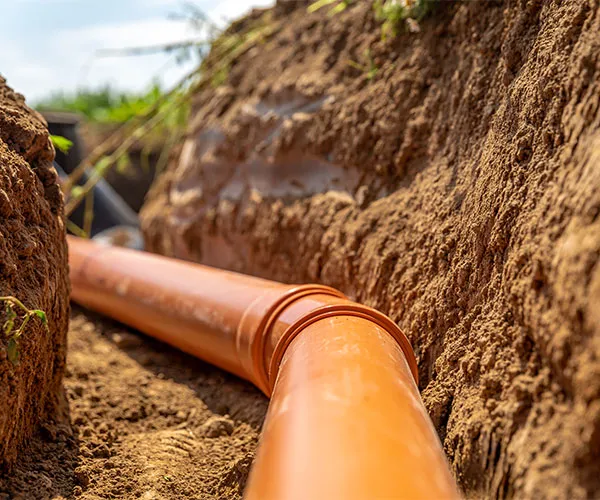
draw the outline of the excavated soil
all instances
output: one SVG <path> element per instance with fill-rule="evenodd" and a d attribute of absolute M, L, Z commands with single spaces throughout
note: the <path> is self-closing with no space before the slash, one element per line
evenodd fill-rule
<path fill-rule="evenodd" d="M 155 185 L 141 214 L 149 250 L 284 281 L 325 283 L 391 315 L 408 334 L 418 357 L 423 398 L 440 436 L 458 482 L 468 497 L 589 498 L 600 496 L 600 380 L 600 7 L 594 0 L 509 0 L 492 2 L 441 2 L 435 13 L 419 25 L 420 31 L 383 39 L 369 2 L 353 2 L 340 15 L 306 14 L 306 2 L 279 2 L 273 11 L 257 12 L 232 26 L 228 34 L 242 37 L 270 25 L 273 34 L 243 53 L 228 69 L 224 85 L 198 93 L 188 138 L 179 157 Z"/>
<path fill-rule="evenodd" d="M 23 96 L 12 91 L 0 76 L 0 296 L 14 296 L 29 308 L 45 310 L 48 322 L 48 330 L 36 319 L 30 321 L 18 342 L 18 365 L 14 349 L 8 350 L 10 338 L 5 335 L 6 304 L 0 303 L 0 323 L 3 327 L 0 337 L 0 468 L 6 470 L 14 463 L 20 450 L 26 448 L 28 439 L 46 419 L 58 418 L 64 409 L 61 382 L 65 364 L 66 338 L 68 323 L 68 279 L 65 231 L 62 219 L 62 199 L 52 164 L 54 153 L 44 121 L 40 116 L 26 106 Z"/>
<path fill-rule="evenodd" d="M 266 412 L 268 400 L 250 385 L 198 360 L 79 308 L 74 308 L 69 335 L 69 353 L 65 383 L 71 424 L 48 422 L 31 442 L 30 450 L 8 475 L 0 477 L 0 500 L 137 498 L 151 500 L 171 499 L 240 498 L 256 448 L 259 430 Z"/>

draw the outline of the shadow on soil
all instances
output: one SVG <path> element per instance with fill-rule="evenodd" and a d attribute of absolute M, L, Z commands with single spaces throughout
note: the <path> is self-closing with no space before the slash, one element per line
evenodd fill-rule
<path fill-rule="evenodd" d="M 132 329 L 120 323 L 85 309 L 87 318 L 102 325 L 102 334 L 125 354 L 159 378 L 172 380 L 177 383 L 186 385 L 201 399 L 212 413 L 227 415 L 235 421 L 246 423 L 256 428 L 261 426 L 265 416 L 268 403 L 267 398 L 250 383 L 213 366 Z M 123 336 L 123 330 L 128 332 Z"/>

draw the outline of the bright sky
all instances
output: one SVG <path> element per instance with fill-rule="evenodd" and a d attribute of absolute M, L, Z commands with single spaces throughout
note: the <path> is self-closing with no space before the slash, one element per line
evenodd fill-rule
<path fill-rule="evenodd" d="M 169 20 L 169 14 L 181 12 L 182 0 L 0 0 L 0 73 L 15 90 L 25 95 L 30 104 L 56 90 L 72 91 L 80 87 L 97 87 L 107 83 L 124 90 L 143 90 L 157 77 L 166 86 L 171 85 L 190 70 L 190 65 L 176 65 L 172 56 L 161 54 L 128 57 L 94 58 L 95 51 L 99 49 L 152 45 L 175 42 L 199 36 L 183 21 Z M 216 23 L 223 25 L 225 21 L 237 18 L 253 7 L 272 5 L 274 0 L 191 0 Z"/>

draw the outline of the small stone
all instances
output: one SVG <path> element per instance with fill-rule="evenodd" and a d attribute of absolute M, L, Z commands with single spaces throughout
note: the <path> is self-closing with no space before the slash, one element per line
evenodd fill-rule
<path fill-rule="evenodd" d="M 369 190 L 368 186 L 364 185 L 361 185 L 356 192 L 355 198 L 357 203 L 359 207 L 360 208 L 364 209 L 369 203 L 368 194 L 369 196 Z"/>
<path fill-rule="evenodd" d="M 149 353 L 141 353 L 136 357 L 137 361 L 140 365 L 145 367 L 152 366 L 154 363 L 154 359 L 155 359 L 153 355 Z M 148 382 L 147 381 L 139 385 L 143 386 L 147 386 Z"/>
<path fill-rule="evenodd" d="M 143 342 L 141 338 L 137 335 L 131 333 L 123 332 L 121 333 L 114 333 L 111 337 L 113 341 L 119 348 L 123 349 L 127 349 L 136 348 L 141 346 Z"/>
<path fill-rule="evenodd" d="M 210 438 L 214 438 L 233 434 L 234 426 L 232 421 L 225 417 L 219 416 L 215 416 L 208 419 L 202 426 L 202 431 L 205 436 Z"/>
<path fill-rule="evenodd" d="M 88 486 L 90 481 L 89 476 L 86 470 L 81 468 L 77 468 L 74 472 L 78 484 L 85 488 L 86 487 Z"/>
<path fill-rule="evenodd" d="M 106 458 L 110 457 L 110 451 L 107 445 L 103 444 L 94 449 L 92 453 L 94 458 Z"/>

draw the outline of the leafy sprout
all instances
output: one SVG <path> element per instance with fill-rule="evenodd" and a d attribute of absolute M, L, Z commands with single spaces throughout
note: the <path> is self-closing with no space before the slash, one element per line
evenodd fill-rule
<path fill-rule="evenodd" d="M 371 53 L 368 48 L 364 53 L 364 57 L 366 62 L 362 64 L 358 62 L 351 60 L 348 61 L 348 64 L 352 67 L 366 74 L 367 78 L 371 80 L 375 77 L 379 69 L 372 58 Z"/>
<path fill-rule="evenodd" d="M 432 11 L 438 0 L 375 0 L 373 6 L 377 20 L 382 22 L 382 37 L 385 38 L 389 35 L 395 36 L 399 27 L 403 22 L 414 21 L 420 21 Z"/>
<path fill-rule="evenodd" d="M 67 138 L 59 135 L 50 135 L 51 141 L 55 148 L 62 152 L 62 153 L 67 154 L 72 146 L 73 146 L 73 142 Z"/>
<path fill-rule="evenodd" d="M 329 15 L 334 15 L 339 13 L 343 11 L 351 4 L 353 0 L 318 0 L 309 5 L 307 10 L 310 14 L 317 11 L 324 7 L 335 4 L 328 12 Z"/>
<path fill-rule="evenodd" d="M 13 296 L 0 296 L 0 301 L 4 302 L 6 319 L 2 328 L 5 335 L 8 339 L 7 349 L 7 355 L 12 364 L 17 366 L 20 360 L 19 339 L 23 335 L 30 320 L 35 317 L 39 319 L 47 331 L 48 325 L 46 313 L 39 309 L 28 309 L 20 300 Z M 21 317 L 16 313 L 15 307 L 25 314 Z"/>

